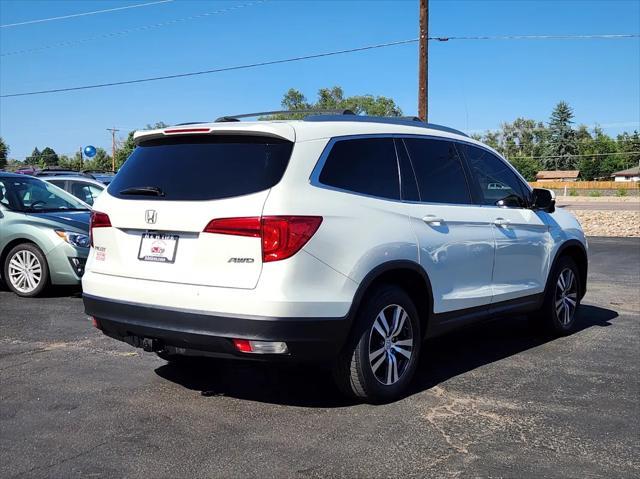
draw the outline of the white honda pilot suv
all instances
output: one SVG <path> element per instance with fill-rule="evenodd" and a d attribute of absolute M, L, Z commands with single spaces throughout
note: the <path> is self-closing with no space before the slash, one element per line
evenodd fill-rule
<path fill-rule="evenodd" d="M 174 361 L 189 355 L 270 360 L 316 360 L 331 363 L 338 386 L 349 394 L 372 403 L 399 398 L 414 376 L 423 340 L 468 323 L 496 316 L 528 314 L 557 334 L 567 334 L 576 328 L 576 311 L 587 288 L 587 243 L 579 222 L 568 212 L 556 209 L 551 191 L 531 188 L 511 165 L 492 149 L 455 130 L 410 119 L 315 114 L 301 120 L 240 122 L 239 116 L 135 133 L 136 148 L 104 193 L 96 200 L 91 225 L 92 245 L 83 280 L 85 310 L 104 334 Z"/>

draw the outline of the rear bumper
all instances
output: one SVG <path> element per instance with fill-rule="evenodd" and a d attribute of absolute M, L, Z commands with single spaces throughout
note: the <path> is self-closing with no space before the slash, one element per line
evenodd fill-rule
<path fill-rule="evenodd" d="M 102 331 L 106 335 L 142 348 L 144 339 L 151 340 L 145 344 L 153 344 L 153 349 L 185 354 L 260 360 L 272 360 L 276 359 L 325 361 L 336 357 L 346 339 L 350 322 L 345 318 L 305 318 L 214 315 L 193 311 L 152 307 L 145 305 L 111 300 L 84 294 L 83 299 L 86 313 L 98 320 Z M 234 338 L 243 339 L 287 342 L 289 354 L 254 354 L 236 352 L 232 342 Z"/>

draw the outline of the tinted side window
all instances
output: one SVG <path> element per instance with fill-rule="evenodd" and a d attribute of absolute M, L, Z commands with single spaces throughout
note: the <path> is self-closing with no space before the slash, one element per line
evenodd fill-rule
<path fill-rule="evenodd" d="M 48 182 L 60 188 L 65 189 L 65 181 L 63 180 L 52 180 Z"/>
<path fill-rule="evenodd" d="M 88 204 L 93 205 L 95 198 L 100 194 L 101 190 L 90 184 L 82 182 L 76 182 L 72 184 L 71 189 L 71 193 L 76 197 Z"/>
<path fill-rule="evenodd" d="M 495 205 L 498 201 L 502 200 L 506 201 L 508 206 L 521 207 L 526 207 L 525 195 L 522 185 L 520 181 L 508 165 L 502 160 L 487 150 L 470 145 L 459 145 L 468 162 L 473 177 L 479 187 L 481 196 L 480 200 L 483 204 L 490 205 Z"/>
<path fill-rule="evenodd" d="M 322 184 L 374 196 L 393 199 L 400 199 L 400 192 L 397 160 L 393 140 L 389 138 L 361 138 L 363 139 L 343 140 L 337 141 L 333 146 L 328 156 L 321 173 L 319 179 Z"/>
<path fill-rule="evenodd" d="M 472 204 L 463 168 L 454 143 L 446 140 L 405 138 L 405 143 L 416 173 L 421 201 L 426 202 L 458 204 Z"/>

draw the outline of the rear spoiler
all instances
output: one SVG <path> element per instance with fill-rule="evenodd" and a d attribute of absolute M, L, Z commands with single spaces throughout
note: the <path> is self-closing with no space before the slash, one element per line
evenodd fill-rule
<path fill-rule="evenodd" d="M 290 125 L 286 123 L 269 122 L 271 123 L 257 123 L 253 124 L 243 123 L 228 123 L 185 125 L 161 128 L 162 129 L 136 131 L 134 134 L 134 140 L 136 145 L 146 140 L 183 135 L 236 135 L 261 136 L 277 138 L 295 142 L 296 137 L 294 128 Z"/>

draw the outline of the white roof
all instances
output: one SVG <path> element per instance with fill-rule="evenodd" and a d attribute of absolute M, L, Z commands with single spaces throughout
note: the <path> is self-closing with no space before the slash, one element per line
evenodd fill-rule
<path fill-rule="evenodd" d="M 259 135 L 271 136 L 285 139 L 294 142 L 300 142 L 341 136 L 371 134 L 404 134 L 427 135 L 458 139 L 473 143 L 482 144 L 464 135 L 421 126 L 415 126 L 408 124 L 402 124 L 371 121 L 333 121 L 329 120 L 317 121 L 287 120 L 285 121 L 274 120 L 270 121 L 258 121 L 218 122 L 182 125 L 152 130 L 136 131 L 133 138 L 138 142 L 147 139 L 185 134 L 207 133 Z"/>

